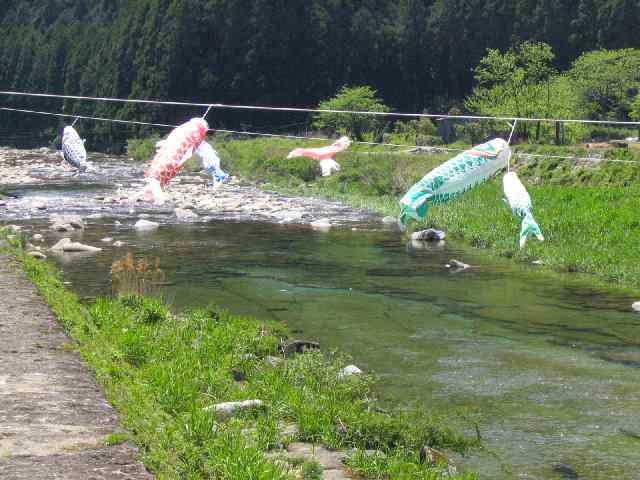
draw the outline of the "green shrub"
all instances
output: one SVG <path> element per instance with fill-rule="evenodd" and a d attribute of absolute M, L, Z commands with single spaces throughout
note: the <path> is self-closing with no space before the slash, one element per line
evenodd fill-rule
<path fill-rule="evenodd" d="M 299 179 L 305 182 L 309 182 L 314 180 L 319 176 L 320 172 L 319 163 L 315 160 L 305 157 L 298 157 L 289 159 L 279 156 L 269 158 L 262 166 L 261 170 L 268 175 L 288 175 Z"/>
<path fill-rule="evenodd" d="M 155 134 L 150 137 L 142 139 L 129 139 L 127 142 L 127 155 L 137 161 L 147 161 L 151 159 L 155 152 L 156 148 L 156 143 L 162 138 L 158 135 Z"/>

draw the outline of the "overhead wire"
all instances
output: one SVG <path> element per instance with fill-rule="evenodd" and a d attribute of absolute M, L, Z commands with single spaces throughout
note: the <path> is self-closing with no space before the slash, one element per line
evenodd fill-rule
<path fill-rule="evenodd" d="M 372 111 L 355 111 L 349 110 L 267 106 L 245 105 L 237 105 L 209 102 L 205 103 L 143 99 L 127 99 L 111 97 L 100 97 L 13 91 L 0 91 L 0 95 L 68 99 L 90 101 L 166 105 L 200 107 L 212 107 L 222 109 L 234 109 L 312 113 L 323 113 L 379 116 L 444 119 L 473 120 L 483 120 L 531 122 L 574 123 L 612 125 L 640 127 L 640 121 L 598 120 L 576 119 L 539 118 L 508 116 L 462 115 L 419 113 L 388 112 Z"/>
<path fill-rule="evenodd" d="M 74 119 L 73 125 L 80 119 L 107 122 L 165 128 L 175 128 L 179 125 L 129 120 L 60 113 L 5 107 L 0 107 L 0 111 L 25 113 Z M 558 155 L 536 154 L 521 152 L 515 152 L 512 157 L 521 158 L 536 158 L 557 159 L 579 161 L 623 163 L 639 164 L 639 161 L 593 157 L 560 156 Z M 278 138 L 302 140 L 325 141 L 330 140 L 324 137 L 317 137 L 286 134 L 279 134 L 245 131 L 241 130 L 221 129 L 210 128 L 209 131 L 213 132 L 271 138 Z M 414 145 L 377 142 L 356 141 L 352 143 L 363 145 L 390 147 L 396 148 L 421 149 L 427 148 L 433 152 L 463 152 L 465 149 L 435 146 L 431 147 L 422 147 Z M 517 123 L 520 119 L 515 119 L 509 138 L 510 142 Z M 213 107 L 216 104 L 206 104 L 202 106 Z M 209 114 L 209 107 L 204 115 Z"/>

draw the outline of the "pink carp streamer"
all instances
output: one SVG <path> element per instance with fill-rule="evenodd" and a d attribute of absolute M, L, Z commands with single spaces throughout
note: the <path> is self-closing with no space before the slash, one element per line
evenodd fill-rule
<path fill-rule="evenodd" d="M 157 151 L 151 162 L 150 166 L 145 173 L 147 184 L 143 191 L 144 199 L 162 204 L 163 198 L 162 188 L 167 186 L 176 175 L 184 163 L 191 157 L 194 152 L 204 140 L 208 131 L 208 124 L 203 118 L 194 118 L 175 128 L 170 134 L 167 139 L 157 143 Z"/>
<path fill-rule="evenodd" d="M 334 171 L 340 171 L 340 165 L 335 161 L 334 157 L 339 153 L 345 150 L 350 146 L 351 142 L 346 136 L 339 139 L 331 145 L 329 146 L 317 148 L 301 148 L 295 149 L 288 154 L 287 158 L 291 158 L 304 156 L 319 161 L 322 169 L 322 176 L 329 176 Z"/>

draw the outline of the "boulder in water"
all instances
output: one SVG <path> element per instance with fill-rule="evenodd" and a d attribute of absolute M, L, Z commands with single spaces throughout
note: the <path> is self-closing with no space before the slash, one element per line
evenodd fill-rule
<path fill-rule="evenodd" d="M 141 219 L 137 221 L 135 225 L 135 229 L 139 231 L 149 231 L 156 230 L 159 228 L 159 224 L 155 222 L 150 221 Z"/>
<path fill-rule="evenodd" d="M 325 219 L 321 219 L 311 222 L 310 224 L 312 228 L 320 230 L 329 230 L 332 226 L 332 225 L 329 219 L 323 218 Z"/>
<path fill-rule="evenodd" d="M 422 241 L 443 241 L 446 237 L 446 233 L 435 229 L 428 229 L 421 231 L 415 232 L 411 234 L 411 240 Z"/>
<path fill-rule="evenodd" d="M 452 258 L 446 266 L 448 268 L 457 271 L 465 270 L 471 268 L 470 265 Z"/>
<path fill-rule="evenodd" d="M 640 301 L 639 301 L 632 304 L 632 309 L 637 312 L 640 312 Z"/>

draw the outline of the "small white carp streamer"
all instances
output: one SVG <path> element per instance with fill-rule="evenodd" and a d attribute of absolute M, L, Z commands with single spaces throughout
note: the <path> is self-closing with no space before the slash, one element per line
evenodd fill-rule
<path fill-rule="evenodd" d="M 506 201 L 516 217 L 520 218 L 522 222 L 520 237 L 520 248 L 524 248 L 526 244 L 529 234 L 534 235 L 539 241 L 544 241 L 542 231 L 532 215 L 532 203 L 529 194 L 515 172 L 508 172 L 503 178 L 503 187 Z"/>
<path fill-rule="evenodd" d="M 80 172 L 85 172 L 87 169 L 87 155 L 83 140 L 80 137 L 75 129 L 71 126 L 65 126 L 63 131 L 62 142 L 62 153 L 64 160 L 74 167 Z"/>
<path fill-rule="evenodd" d="M 290 152 L 287 157 L 288 159 L 303 156 L 319 161 L 323 176 L 330 176 L 333 171 L 340 171 L 341 167 L 335 160 L 336 154 L 345 150 L 351 145 L 351 141 L 348 137 L 343 136 L 331 145 L 325 147 L 315 148 L 297 148 Z"/>
<path fill-rule="evenodd" d="M 401 209 L 399 221 L 403 226 L 411 219 L 419 221 L 425 218 L 429 205 L 445 202 L 484 182 L 501 169 L 506 167 L 511 151 L 506 141 L 501 138 L 497 138 L 466 151 L 456 156 L 432 170 L 410 189 L 400 201 Z"/>
<path fill-rule="evenodd" d="M 221 161 L 217 152 L 208 142 L 203 141 L 195 152 L 201 166 L 212 178 L 216 184 L 222 183 L 228 178 L 228 174 L 221 169 Z"/>

